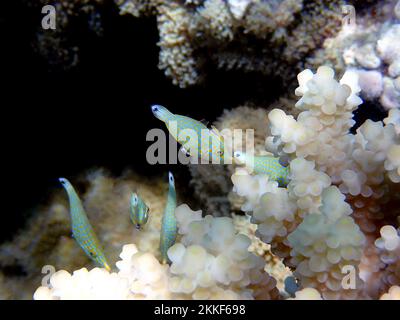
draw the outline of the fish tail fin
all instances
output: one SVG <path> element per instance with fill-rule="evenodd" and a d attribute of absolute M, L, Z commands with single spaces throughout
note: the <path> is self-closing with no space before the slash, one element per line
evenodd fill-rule
<path fill-rule="evenodd" d="M 111 267 L 109 266 L 107 262 L 105 262 L 104 265 L 105 269 L 109 272 L 111 271 Z"/>

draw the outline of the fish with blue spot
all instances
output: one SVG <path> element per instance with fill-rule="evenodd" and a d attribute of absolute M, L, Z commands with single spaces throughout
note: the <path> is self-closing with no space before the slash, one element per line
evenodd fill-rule
<path fill-rule="evenodd" d="M 181 151 L 194 158 L 198 158 L 202 159 L 208 163 L 219 164 L 228 163 L 227 160 L 231 160 L 230 155 L 225 152 L 224 139 L 218 130 L 214 126 L 210 129 L 202 122 L 183 115 L 174 114 L 164 107 L 160 105 L 153 105 L 151 108 L 155 117 L 164 122 L 168 130 L 175 140 L 182 145 Z"/>
<path fill-rule="evenodd" d="M 71 183 L 65 178 L 58 179 L 66 191 L 69 199 L 70 212 L 73 236 L 85 253 L 89 257 L 95 262 L 109 271 L 111 270 L 100 244 L 100 243 L 89 221 L 80 199 Z"/>
<path fill-rule="evenodd" d="M 169 182 L 169 188 L 167 197 L 167 201 L 162 220 L 160 239 L 160 248 L 162 263 L 166 263 L 169 261 L 167 253 L 169 248 L 175 243 L 177 235 L 177 220 L 175 215 L 176 205 L 176 196 L 175 183 L 173 175 L 170 171 L 168 176 Z"/>
<path fill-rule="evenodd" d="M 286 187 L 289 182 L 289 168 L 286 161 L 282 158 L 270 156 L 256 156 L 248 154 L 244 152 L 238 151 L 234 151 L 234 158 L 236 163 L 244 165 L 251 170 L 256 174 L 263 174 L 268 175 L 269 179 L 277 181 L 280 187 Z"/>
<path fill-rule="evenodd" d="M 149 208 L 137 193 L 132 193 L 130 201 L 130 216 L 131 220 L 135 227 L 139 230 L 143 228 L 143 226 L 147 223 L 149 215 Z"/>

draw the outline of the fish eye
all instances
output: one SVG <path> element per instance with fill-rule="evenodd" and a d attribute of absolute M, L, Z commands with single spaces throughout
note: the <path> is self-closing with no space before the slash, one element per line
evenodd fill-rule
<path fill-rule="evenodd" d="M 169 174 L 169 178 L 170 182 L 174 182 L 174 179 L 172 174 L 171 171 Z"/>
<path fill-rule="evenodd" d="M 137 222 L 136 226 L 135 226 L 137 230 L 140 230 L 141 228 L 140 224 L 138 223 Z"/>
<path fill-rule="evenodd" d="M 218 151 L 218 155 L 223 156 L 224 154 L 224 152 L 222 151 Z"/>
<path fill-rule="evenodd" d="M 182 146 L 181 145 L 180 151 L 184 153 L 186 157 L 190 157 L 190 153 Z"/>
<path fill-rule="evenodd" d="M 136 193 L 132 193 L 132 198 L 134 206 L 137 206 L 138 202 L 138 197 Z"/>
<path fill-rule="evenodd" d="M 152 109 L 155 113 L 156 112 L 159 110 L 158 107 L 159 106 L 153 106 Z"/>
<path fill-rule="evenodd" d="M 280 159 L 278 160 L 280 165 L 284 167 L 287 167 L 289 164 L 289 158 L 286 156 L 282 156 L 278 158 Z"/>

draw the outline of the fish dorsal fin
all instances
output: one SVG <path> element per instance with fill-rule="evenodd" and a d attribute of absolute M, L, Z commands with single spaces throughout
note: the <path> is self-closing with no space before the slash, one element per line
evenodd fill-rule
<path fill-rule="evenodd" d="M 207 127 L 208 127 L 209 123 L 210 122 L 205 119 L 201 119 L 200 122 Z"/>
<path fill-rule="evenodd" d="M 220 132 L 215 126 L 211 125 L 210 133 L 215 136 L 221 141 L 219 142 L 223 142 L 224 141 L 223 137 L 220 133 Z"/>

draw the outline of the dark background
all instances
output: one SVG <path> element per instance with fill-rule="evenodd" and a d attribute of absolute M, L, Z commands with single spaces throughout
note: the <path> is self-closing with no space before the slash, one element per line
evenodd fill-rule
<path fill-rule="evenodd" d="M 165 105 L 175 113 L 185 114 L 196 119 L 215 120 L 225 108 L 229 109 L 238 106 L 248 100 L 264 105 L 273 101 L 286 91 L 276 79 L 267 79 L 261 76 L 221 72 L 209 68 L 206 81 L 201 85 L 188 89 L 181 89 L 173 85 L 158 68 L 158 32 L 155 18 L 136 19 L 131 16 L 120 16 L 111 1 L 104 13 L 104 34 L 100 38 L 85 29 L 77 29 L 74 36 L 81 49 L 80 63 L 77 68 L 68 71 L 50 70 L 47 61 L 32 50 L 32 42 L 41 18 L 40 11 L 28 7 L 19 0 L 8 1 L 2 0 L 0 6 L 0 75 L 2 84 L 0 88 L 1 128 L 2 139 L 1 154 L 4 161 L 1 182 L 3 186 L 0 231 L 0 241 L 10 239 L 36 205 L 44 203 L 53 188 L 59 188 L 57 177 L 72 177 L 91 167 L 105 167 L 115 174 L 119 174 L 126 168 L 131 168 L 137 173 L 147 176 L 164 174 L 169 169 L 165 166 L 150 166 L 145 160 L 145 152 L 150 143 L 145 140 L 148 129 L 163 127 L 162 123 L 153 117 L 149 107 L 155 103 Z M 372 108 L 370 114 L 363 114 L 361 118 L 382 119 L 382 113 Z M 184 167 L 180 166 L 182 170 L 188 180 L 188 174 Z"/>

